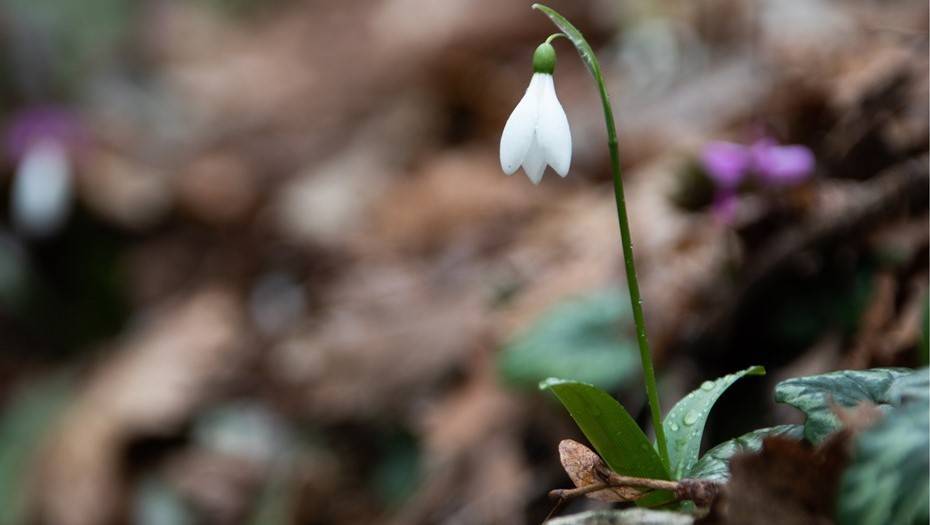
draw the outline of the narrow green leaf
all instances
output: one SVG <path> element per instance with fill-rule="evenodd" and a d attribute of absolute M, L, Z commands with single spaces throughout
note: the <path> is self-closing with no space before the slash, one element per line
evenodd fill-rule
<path fill-rule="evenodd" d="M 540 388 L 552 391 L 568 411 L 594 448 L 612 470 L 622 475 L 659 479 L 669 479 L 668 474 L 651 443 L 626 410 L 609 394 L 589 384 L 551 378 L 540 384 Z"/>
<path fill-rule="evenodd" d="M 583 62 L 593 76 L 600 82 L 602 78 L 599 65 L 593 50 L 584 38 L 580 31 L 566 19 L 561 15 L 547 6 L 537 3 L 532 5 L 532 8 L 538 10 L 547 16 L 575 46 Z"/>
<path fill-rule="evenodd" d="M 930 520 L 930 432 L 930 403 L 925 396 L 906 401 L 903 407 L 895 408 L 877 425 L 858 436 L 852 463 L 844 473 L 838 497 L 838 522 L 851 525 L 870 525 L 926 523 Z"/>
<path fill-rule="evenodd" d="M 805 413 L 807 417 L 805 424 L 805 437 L 814 444 L 819 443 L 830 434 L 841 428 L 841 424 L 833 411 L 833 406 L 853 407 L 863 402 L 870 402 L 886 409 L 895 404 L 889 396 L 889 389 L 895 384 L 896 380 L 912 373 L 909 369 L 897 369 L 887 368 L 856 371 L 848 370 L 838 371 L 820 375 L 790 379 L 780 382 L 775 389 L 775 398 L 777 402 L 791 405 Z"/>
<path fill-rule="evenodd" d="M 624 293 L 612 289 L 601 291 L 560 303 L 542 316 L 526 330 L 507 343 L 498 355 L 498 364 L 502 374 L 509 382 L 518 385 L 535 385 L 549 377 L 562 377 L 593 384 L 604 389 L 612 389 L 635 377 L 639 371 L 639 359 L 633 338 L 624 334 L 633 332 L 630 304 Z"/>
<path fill-rule="evenodd" d="M 739 379 L 746 375 L 765 375 L 765 369 L 760 366 L 755 366 L 725 376 L 714 381 L 706 381 L 697 389 L 679 401 L 668 413 L 663 423 L 666 435 L 669 441 L 670 472 L 674 479 L 679 479 L 689 472 L 697 462 L 705 424 L 711 408 L 724 391 Z"/>
<path fill-rule="evenodd" d="M 781 435 L 799 439 L 803 437 L 803 425 L 781 425 L 777 426 L 759 429 L 721 443 L 707 451 L 685 476 L 692 478 L 707 479 L 721 481 L 729 480 L 729 460 L 738 453 L 758 451 L 761 447 L 763 439 L 770 436 Z"/>

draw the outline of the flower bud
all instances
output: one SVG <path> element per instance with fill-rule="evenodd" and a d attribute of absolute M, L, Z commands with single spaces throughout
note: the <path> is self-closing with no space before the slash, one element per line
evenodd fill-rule
<path fill-rule="evenodd" d="M 554 48 L 551 44 L 544 42 L 537 47 L 533 55 L 533 67 L 534 73 L 545 73 L 551 75 L 554 71 L 556 60 L 556 54 Z"/>

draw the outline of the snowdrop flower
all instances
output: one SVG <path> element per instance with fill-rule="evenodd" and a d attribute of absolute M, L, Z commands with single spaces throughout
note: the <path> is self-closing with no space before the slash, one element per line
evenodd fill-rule
<path fill-rule="evenodd" d="M 73 198 L 73 185 L 72 158 L 79 153 L 86 141 L 84 131 L 77 117 L 65 108 L 54 106 L 37 106 L 20 111 L 12 117 L 2 136 L 2 144 L 7 156 L 17 164 L 12 182 L 10 210 L 13 224 L 18 232 L 26 237 L 37 238 L 49 237 L 59 231 L 68 218 Z"/>
<path fill-rule="evenodd" d="M 508 175 L 512 175 L 520 166 L 535 185 L 540 182 L 547 165 L 552 167 L 560 176 L 565 177 L 570 167 L 572 147 L 569 127 L 566 115 L 556 95 L 552 76 L 556 60 L 555 49 L 547 42 L 540 45 L 534 53 L 533 60 L 534 73 L 525 94 L 510 116 L 503 130 L 500 147 L 501 168 Z"/>
<path fill-rule="evenodd" d="M 59 230 L 68 216 L 72 198 L 72 175 L 69 162 L 64 147 L 56 141 L 50 139 L 38 142 L 27 150 L 16 170 L 11 190 L 12 200 L 12 216 L 14 224 L 20 232 L 30 237 L 39 238 L 50 236 Z"/>

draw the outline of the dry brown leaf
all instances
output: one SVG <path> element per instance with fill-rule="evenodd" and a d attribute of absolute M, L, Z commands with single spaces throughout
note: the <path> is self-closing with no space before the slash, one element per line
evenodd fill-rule
<path fill-rule="evenodd" d="M 429 269 L 422 265 L 369 264 L 353 266 L 334 288 L 328 313 L 293 337 L 274 348 L 268 356 L 273 373 L 280 383 L 294 388 L 296 399 L 304 399 L 307 412 L 319 417 L 341 419 L 380 417 L 387 413 L 403 412 L 435 387 L 439 381 L 464 362 L 486 332 L 485 297 L 481 290 L 468 285 L 471 280 L 440 269 Z"/>
<path fill-rule="evenodd" d="M 840 476 L 848 461 L 849 432 L 838 432 L 821 445 L 815 448 L 808 443 L 778 436 L 765 439 L 762 449 L 757 453 L 736 455 L 730 462 L 731 479 L 712 507 L 709 516 L 697 522 L 706 525 L 767 525 L 775 523 L 782 525 L 832 525 Z"/>
<path fill-rule="evenodd" d="M 188 214 L 208 224 L 216 226 L 241 223 L 256 206 L 260 191 L 255 172 L 242 157 L 232 152 L 209 152 L 193 160 L 175 180 L 179 203 Z"/>
<path fill-rule="evenodd" d="M 560 442 L 559 449 L 560 459 L 563 467 L 577 488 L 581 488 L 604 482 L 604 473 L 610 470 L 597 454 L 585 446 L 571 439 L 565 439 Z M 632 487 L 613 487 L 587 494 L 587 497 L 604 502 L 622 502 L 633 501 L 639 498 L 644 492 Z"/>
<path fill-rule="evenodd" d="M 122 476 L 125 447 L 134 439 L 169 435 L 178 431 L 194 410 L 213 396 L 244 363 L 244 325 L 241 306 L 234 295 L 225 289 L 205 289 L 178 305 L 164 310 L 126 339 L 122 346 L 90 379 L 53 433 L 42 457 L 36 503 L 41 522 L 59 525 L 94 525 L 111 522 L 119 512 L 120 494 L 124 487 Z"/>
<path fill-rule="evenodd" d="M 438 515 L 451 515 L 450 523 L 509 523 L 522 512 L 529 497 L 532 479 L 516 434 L 524 425 L 521 405 L 498 384 L 492 362 L 486 359 L 478 359 L 473 362 L 475 368 L 468 382 L 424 412 L 417 424 L 423 437 L 424 451 L 424 478 L 421 489 L 390 521 L 397 525 L 435 522 Z"/>
<path fill-rule="evenodd" d="M 203 514 L 212 523 L 241 523 L 245 520 L 265 474 L 261 466 L 241 456 L 203 450 L 192 450 L 173 459 L 167 463 L 165 470 L 167 480 L 175 487 L 182 496 Z"/>

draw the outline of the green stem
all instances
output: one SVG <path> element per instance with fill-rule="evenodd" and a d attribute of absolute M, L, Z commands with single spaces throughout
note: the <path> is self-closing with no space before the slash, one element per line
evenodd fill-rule
<path fill-rule="evenodd" d="M 635 266 L 629 222 L 626 206 L 618 148 L 618 141 L 610 101 L 603 82 L 599 82 L 599 86 L 607 130 L 616 205 L 627 281 L 636 330 L 646 389 L 652 420 L 656 435 L 660 456 L 665 464 L 669 466 L 669 458 L 664 428 L 661 422 L 661 409 L 651 352 L 649 345 L 637 275 Z"/>
<path fill-rule="evenodd" d="M 576 28 L 562 16 L 550 8 L 539 4 L 533 4 L 533 8 L 542 11 L 565 35 L 573 43 L 597 84 L 602 103 L 607 132 L 617 212 L 628 287 L 637 335 L 646 391 L 659 454 L 667 469 L 670 464 L 666 437 L 661 420 L 661 409 L 652 358 L 648 340 L 633 253 L 629 222 L 626 207 L 618 147 L 617 132 L 611 105 L 598 61 L 591 47 Z"/>

